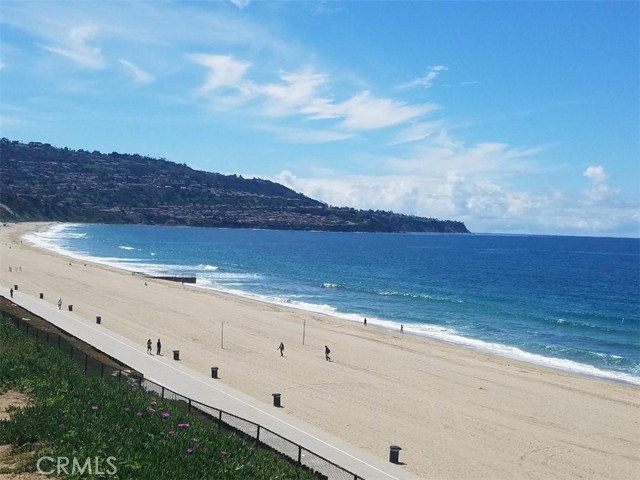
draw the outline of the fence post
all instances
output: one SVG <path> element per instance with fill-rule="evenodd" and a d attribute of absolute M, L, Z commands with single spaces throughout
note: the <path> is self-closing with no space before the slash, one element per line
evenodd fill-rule
<path fill-rule="evenodd" d="M 164 400 L 164 387 L 162 387 L 162 395 L 160 395 Z"/>
<path fill-rule="evenodd" d="M 121 371 L 119 368 L 118 373 L 118 382 L 122 381 L 121 380 L 122 369 Z"/>
<path fill-rule="evenodd" d="M 87 353 L 85 353 L 84 371 L 85 375 L 87 374 L 88 357 Z"/>
<path fill-rule="evenodd" d="M 259 442 L 260 430 L 260 426 L 258 423 L 257 425 L 256 442 Z"/>
<path fill-rule="evenodd" d="M 101 362 L 101 378 L 104 378 L 104 363 Z"/>
<path fill-rule="evenodd" d="M 188 411 L 190 414 L 191 410 L 191 400 L 189 397 L 188 406 Z"/>
<path fill-rule="evenodd" d="M 298 457 L 297 461 L 298 465 L 302 465 L 301 464 L 302 448 L 301 445 L 298 445 Z"/>
<path fill-rule="evenodd" d="M 219 410 L 218 421 L 218 425 L 219 429 L 221 429 L 222 419 L 222 412 L 223 411 Z"/>

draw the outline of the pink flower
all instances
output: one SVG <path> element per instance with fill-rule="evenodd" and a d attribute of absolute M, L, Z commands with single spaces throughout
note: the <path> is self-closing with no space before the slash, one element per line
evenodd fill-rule
<path fill-rule="evenodd" d="M 185 429 L 189 428 L 189 423 L 179 423 L 177 426 L 178 428 Z"/>
<path fill-rule="evenodd" d="M 170 417 L 170 414 L 167 412 L 163 412 L 162 415 L 161 415 L 163 419 L 166 419 Z"/>
<path fill-rule="evenodd" d="M 140 411 L 139 410 L 136 414 L 136 416 L 141 417 L 143 416 L 143 413 Z"/>
<path fill-rule="evenodd" d="M 186 451 L 187 454 L 192 454 L 194 450 L 193 448 L 187 448 Z"/>
<path fill-rule="evenodd" d="M 94 404 L 94 405 L 91 406 L 91 410 L 94 412 L 96 412 L 98 410 L 98 406 Z"/>

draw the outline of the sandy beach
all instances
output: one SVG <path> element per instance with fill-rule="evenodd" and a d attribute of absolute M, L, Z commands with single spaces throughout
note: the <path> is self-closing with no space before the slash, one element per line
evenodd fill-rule
<path fill-rule="evenodd" d="M 33 224 L 10 224 L 0 228 L 0 251 L 1 283 L 4 290 L 17 283 L 21 292 L 36 296 L 41 291 L 52 305 L 60 298 L 89 323 L 95 323 L 95 315 L 102 315 L 104 328 L 133 340 L 145 351 L 147 338 L 161 339 L 165 355 L 179 348 L 184 366 L 206 373 L 212 365 L 220 366 L 221 382 L 269 405 L 272 392 L 281 392 L 285 411 L 381 458 L 387 458 L 390 444 L 402 446 L 400 457 L 406 470 L 427 479 L 631 479 L 640 476 L 640 388 L 578 376 L 411 335 L 358 324 L 318 314 L 263 303 L 177 283 L 148 279 L 117 269 L 68 258 L 30 245 L 21 236 L 44 225 Z M 332 362 L 324 361 L 324 345 L 330 346 Z M 283 358 L 277 348 L 281 341 L 285 346 Z M 220 344 L 224 321 L 224 349 Z"/>

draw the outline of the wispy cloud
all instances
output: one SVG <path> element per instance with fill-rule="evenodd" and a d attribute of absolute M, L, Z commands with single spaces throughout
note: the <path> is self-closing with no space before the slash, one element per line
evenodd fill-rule
<path fill-rule="evenodd" d="M 100 69 L 105 67 L 106 63 L 100 48 L 89 44 L 99 32 L 98 26 L 89 24 L 72 27 L 60 46 L 43 46 L 46 50 L 70 59 L 84 67 L 95 69 Z"/>
<path fill-rule="evenodd" d="M 264 96 L 265 100 L 263 106 L 265 114 L 274 116 L 293 115 L 305 115 L 314 119 L 322 119 L 335 118 L 337 114 L 331 111 L 331 100 L 322 97 L 320 90 L 327 86 L 329 81 L 329 75 L 315 73 L 309 67 L 297 72 L 280 72 L 280 83 L 271 83 L 260 85 L 255 85 L 256 92 Z"/>
<path fill-rule="evenodd" d="M 147 72 L 130 62 L 120 58 L 119 63 L 124 66 L 127 71 L 131 74 L 134 80 L 138 83 L 145 84 L 154 82 L 157 78 L 155 76 Z"/>
<path fill-rule="evenodd" d="M 417 87 L 430 88 L 437 77 L 443 72 L 448 70 L 447 66 L 440 65 L 428 67 L 426 74 L 422 76 L 415 79 L 409 82 L 402 84 L 397 87 L 399 89 L 407 89 Z"/>
<path fill-rule="evenodd" d="M 392 99 L 375 97 L 368 90 L 357 94 L 347 101 L 337 105 L 336 109 L 344 116 L 343 126 L 348 129 L 363 130 L 379 129 L 396 125 L 415 119 L 437 109 L 435 104 L 420 104 L 412 105 L 396 101 Z"/>
<path fill-rule="evenodd" d="M 205 81 L 199 88 L 199 92 L 203 94 L 225 87 L 237 88 L 241 86 L 246 72 L 251 65 L 247 62 L 235 60 L 232 56 L 228 55 L 198 54 L 191 54 L 187 57 L 194 62 L 208 69 L 208 73 Z"/>
<path fill-rule="evenodd" d="M 252 2 L 252 0 L 230 0 L 230 2 L 238 8 L 241 9 L 243 9 L 250 5 Z"/>

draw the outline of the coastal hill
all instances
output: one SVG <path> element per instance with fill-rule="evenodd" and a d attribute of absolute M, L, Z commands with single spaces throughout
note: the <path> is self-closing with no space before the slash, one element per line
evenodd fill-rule
<path fill-rule="evenodd" d="M 213 227 L 372 232 L 440 232 L 469 233 L 462 222 L 412 216 L 385 211 L 361 210 L 345 207 L 334 207 L 307 197 L 277 183 L 258 178 L 246 179 L 237 175 L 226 175 L 195 170 L 186 165 L 134 154 L 104 153 L 56 147 L 40 142 L 23 143 L 2 138 L 0 142 L 0 221 L 45 221 L 200 226 Z"/>

